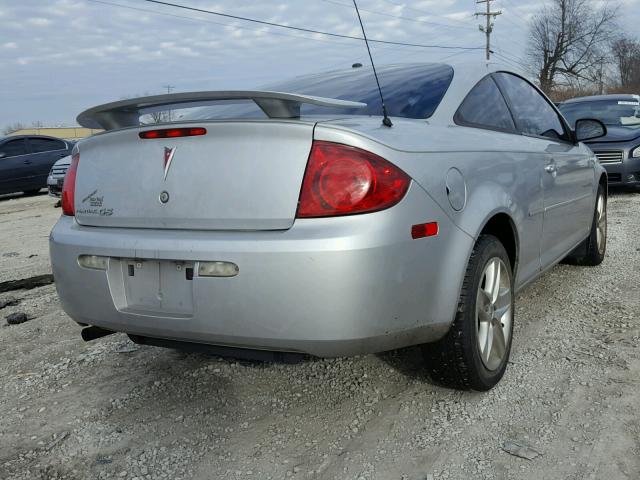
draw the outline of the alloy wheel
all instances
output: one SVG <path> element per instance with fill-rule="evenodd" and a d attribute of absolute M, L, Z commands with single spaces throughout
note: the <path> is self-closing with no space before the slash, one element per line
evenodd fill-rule
<path fill-rule="evenodd" d="M 500 367 L 506 355 L 512 328 L 512 314 L 513 294 L 511 286 L 511 272 L 502 259 L 495 257 L 490 259 L 486 265 L 478 288 L 476 302 L 477 338 L 480 355 L 483 363 L 488 370 L 493 371 Z"/>
<path fill-rule="evenodd" d="M 599 254 L 603 254 L 606 243 L 607 227 L 607 213 L 606 204 L 604 199 L 604 195 L 599 195 L 598 197 L 596 209 L 596 241 L 597 247 Z"/>

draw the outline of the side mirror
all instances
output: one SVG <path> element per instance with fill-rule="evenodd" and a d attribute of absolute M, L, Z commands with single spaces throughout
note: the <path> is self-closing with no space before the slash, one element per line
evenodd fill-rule
<path fill-rule="evenodd" d="M 575 128 L 575 137 L 578 142 L 599 138 L 607 135 L 607 128 L 601 121 L 594 119 L 580 119 L 576 121 Z"/>

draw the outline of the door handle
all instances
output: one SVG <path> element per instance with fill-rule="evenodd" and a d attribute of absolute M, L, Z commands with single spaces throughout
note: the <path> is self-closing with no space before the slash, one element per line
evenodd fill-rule
<path fill-rule="evenodd" d="M 33 163 L 29 160 L 24 160 L 24 164 L 31 164 Z"/>
<path fill-rule="evenodd" d="M 556 172 L 557 170 L 556 166 L 554 164 L 550 164 L 545 167 L 545 171 L 548 173 L 552 174 Z"/>

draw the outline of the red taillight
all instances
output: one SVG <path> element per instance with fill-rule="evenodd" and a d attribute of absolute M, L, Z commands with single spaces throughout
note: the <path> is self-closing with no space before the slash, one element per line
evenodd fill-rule
<path fill-rule="evenodd" d="M 207 132 L 205 128 L 199 127 L 193 127 L 191 128 L 178 128 L 160 129 L 144 131 L 139 133 L 139 137 L 143 139 L 172 138 L 205 135 Z"/>
<path fill-rule="evenodd" d="M 72 161 L 65 175 L 62 192 L 62 211 L 64 215 L 73 216 L 75 215 L 75 207 L 74 203 L 75 191 L 76 175 L 80 156 L 77 152 L 72 155 Z"/>
<path fill-rule="evenodd" d="M 406 194 L 411 180 L 409 176 L 386 160 L 368 151 L 345 145 L 322 141 L 314 141 L 308 162 L 302 186 L 297 214 L 298 218 L 337 216 L 373 212 L 388 208 L 398 203 Z"/>

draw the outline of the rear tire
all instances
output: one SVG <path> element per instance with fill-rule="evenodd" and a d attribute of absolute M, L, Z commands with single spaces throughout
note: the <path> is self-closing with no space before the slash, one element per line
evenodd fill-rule
<path fill-rule="evenodd" d="M 481 235 L 474 248 L 466 271 L 455 319 L 447 335 L 439 341 L 422 347 L 424 357 L 428 371 L 435 382 L 455 389 L 486 391 L 494 387 L 503 376 L 508 362 L 512 341 L 514 305 L 513 270 L 507 253 L 501 242 L 493 235 Z"/>
<path fill-rule="evenodd" d="M 568 255 L 564 262 L 570 264 L 584 266 L 596 266 L 601 264 L 604 259 L 606 253 L 607 239 L 607 200 L 603 186 L 599 185 L 590 234 L 575 250 Z"/>

